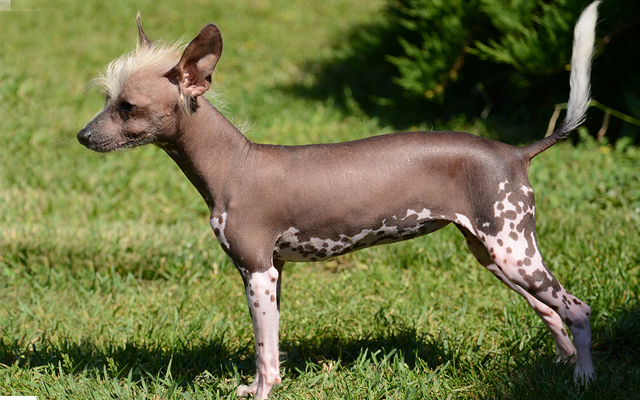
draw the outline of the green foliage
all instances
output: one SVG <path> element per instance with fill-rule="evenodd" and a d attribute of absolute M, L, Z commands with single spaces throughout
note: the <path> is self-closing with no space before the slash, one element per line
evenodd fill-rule
<path fill-rule="evenodd" d="M 391 13 L 399 16 L 399 24 L 414 36 L 398 37 L 404 51 L 404 55 L 399 57 L 388 56 L 388 59 L 397 66 L 401 77 L 395 80 L 399 85 L 413 93 L 422 94 L 428 98 L 432 98 L 436 96 L 440 98 L 450 80 L 456 80 L 458 71 L 460 70 L 476 24 L 474 22 L 478 15 L 474 10 L 479 6 L 476 1 L 457 0 L 453 1 L 439 0 L 409 0 L 392 3 Z M 421 39 L 415 44 L 417 36 Z"/>
<path fill-rule="evenodd" d="M 402 55 L 391 55 L 386 58 L 397 67 L 399 76 L 393 80 L 404 89 L 406 94 L 442 104 L 453 101 L 464 92 L 469 85 L 474 85 L 490 101 L 513 102 L 536 101 L 538 107 L 568 96 L 567 84 L 556 85 L 551 77 L 557 75 L 565 79 L 569 66 L 574 23 L 587 3 L 581 0 L 538 1 L 534 0 L 486 0 L 449 2 L 437 0 L 394 0 L 389 2 L 387 17 L 407 29 L 397 36 L 403 50 Z M 605 37 L 596 43 L 600 55 L 615 40 L 615 49 L 606 53 L 602 63 L 608 66 L 608 70 L 598 68 L 598 59 L 594 71 L 596 99 L 631 115 L 639 116 L 640 110 L 637 106 L 637 93 L 640 83 L 624 61 L 632 54 L 638 58 L 638 35 L 640 24 L 635 16 L 640 12 L 639 4 L 618 0 L 612 0 L 601 4 L 598 37 Z M 639 138 L 640 129 L 632 125 L 624 125 L 624 134 Z M 534 88 L 546 77 L 547 90 L 553 97 Z M 613 69 L 624 75 L 602 82 L 599 77 L 610 76 Z M 460 87 L 452 89 L 449 96 L 445 93 L 458 80 Z M 621 134 L 614 131 L 613 138 Z M 617 91 L 617 96 L 608 93 Z M 525 96 L 515 94 L 521 91 Z"/>
<path fill-rule="evenodd" d="M 398 57 L 388 57 L 398 68 L 400 75 L 396 82 L 412 94 L 442 101 L 448 83 L 457 79 L 467 56 L 472 55 L 491 63 L 508 65 L 517 71 L 527 74 L 546 75 L 563 69 L 570 57 L 573 24 L 577 18 L 581 1 L 562 0 L 544 3 L 531 0 L 481 0 L 475 1 L 402 0 L 391 2 L 389 15 L 399 19 L 399 23 L 407 29 L 405 36 L 398 38 L 405 53 Z M 462 73 L 474 74 L 478 80 L 478 71 L 466 71 Z"/>
<path fill-rule="evenodd" d="M 495 138 L 515 144 L 536 141 L 545 130 L 556 104 L 567 102 L 569 90 L 569 66 L 574 25 L 581 11 L 589 2 L 585 0 L 475 0 L 471 1 L 411 0 L 388 0 L 383 10 L 371 21 L 355 27 L 348 35 L 340 35 L 336 40 L 336 50 L 329 56 L 319 57 L 308 65 L 306 78 L 294 86 L 297 93 L 313 98 L 328 99 L 350 114 L 357 110 L 397 129 L 437 129 L 460 120 L 491 126 Z M 634 68 L 640 47 L 640 2 L 609 0 L 601 4 L 596 40 L 597 50 L 592 77 L 594 98 L 603 104 L 627 115 L 640 118 L 639 100 L 640 79 Z M 628 136 L 640 141 L 640 127 L 612 117 L 607 134 L 614 141 L 619 137 Z M 602 124 L 602 113 L 594 109 L 590 114 L 589 128 L 596 133 Z"/>
<path fill-rule="evenodd" d="M 469 52 L 483 59 L 512 66 L 518 71 L 535 74 L 549 74 L 563 67 L 569 59 L 568 52 L 572 38 L 573 25 L 577 19 L 577 14 L 568 6 L 572 3 L 566 0 L 546 3 L 540 2 L 517 0 L 508 1 L 482 0 L 480 8 L 498 34 L 497 39 L 491 38 L 486 39 L 486 44 L 481 41 L 476 41 Z M 572 2 L 577 5 L 583 2 Z"/>

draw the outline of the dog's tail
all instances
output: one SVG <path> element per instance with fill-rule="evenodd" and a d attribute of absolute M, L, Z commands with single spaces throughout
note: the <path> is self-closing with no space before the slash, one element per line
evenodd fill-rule
<path fill-rule="evenodd" d="M 597 20 L 597 8 L 601 0 L 597 0 L 590 4 L 582 13 L 574 29 L 574 40 L 572 52 L 570 79 L 570 94 L 567 107 L 567 115 L 560 127 L 547 137 L 535 143 L 520 148 L 524 156 L 529 160 L 561 140 L 565 139 L 570 133 L 584 122 L 586 114 L 590 101 L 590 79 L 591 63 L 594 49 L 595 27 Z"/>

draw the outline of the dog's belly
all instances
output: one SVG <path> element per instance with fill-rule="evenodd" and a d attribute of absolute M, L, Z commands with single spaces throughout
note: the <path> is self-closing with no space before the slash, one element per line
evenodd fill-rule
<path fill-rule="evenodd" d="M 449 224 L 451 221 L 441 220 L 431 220 L 415 221 L 413 225 L 408 225 L 399 220 L 396 226 L 384 220 L 379 228 L 365 229 L 354 235 L 350 236 L 339 233 L 333 233 L 333 238 L 329 238 L 330 234 L 323 235 L 318 232 L 317 237 L 301 231 L 295 227 L 291 227 L 281 235 L 274 247 L 273 257 L 280 260 L 297 262 L 304 261 L 320 261 L 368 247 L 406 240 L 431 233 Z"/>

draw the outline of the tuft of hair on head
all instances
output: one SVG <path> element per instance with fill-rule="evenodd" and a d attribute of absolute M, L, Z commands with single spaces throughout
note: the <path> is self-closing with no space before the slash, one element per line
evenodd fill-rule
<path fill-rule="evenodd" d="M 177 64 L 186 46 L 181 39 L 175 43 L 169 44 L 159 42 L 155 42 L 150 46 L 142 46 L 138 45 L 136 49 L 110 62 L 104 70 L 97 76 L 92 79 L 89 83 L 87 91 L 96 86 L 100 87 L 107 100 L 113 99 L 118 97 L 128 79 L 138 73 L 153 73 L 164 74 Z"/>
<path fill-rule="evenodd" d="M 150 45 L 138 45 L 136 49 L 112 61 L 95 77 L 91 79 L 86 88 L 85 93 L 98 86 L 108 102 L 118 97 L 128 79 L 138 73 L 154 73 L 163 75 L 173 68 L 180 60 L 186 46 L 183 38 L 172 44 L 161 42 L 154 42 Z M 222 100 L 222 92 L 212 87 L 203 95 L 220 108 L 225 109 L 227 104 Z M 180 94 L 178 101 L 179 108 L 189 115 L 195 110 L 195 99 Z"/>

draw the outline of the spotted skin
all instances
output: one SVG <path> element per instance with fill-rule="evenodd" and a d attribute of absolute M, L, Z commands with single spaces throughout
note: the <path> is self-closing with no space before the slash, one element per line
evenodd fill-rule
<path fill-rule="evenodd" d="M 280 285 L 283 262 L 276 261 L 267 271 L 263 272 L 252 273 L 245 281 L 246 285 L 245 289 L 255 335 L 255 346 L 257 370 L 256 377 L 253 383 L 249 386 L 241 385 L 237 391 L 238 396 L 254 396 L 258 398 L 266 398 L 274 385 L 281 383 L 278 342 L 280 291 Z"/>
<path fill-rule="evenodd" d="M 590 307 L 569 293 L 552 275 L 543 261 L 537 246 L 534 222 L 535 214 L 533 191 L 530 186 L 514 184 L 505 181 L 500 184 L 498 192 L 502 199 L 494 203 L 495 223 L 501 230 L 487 234 L 475 227 L 461 225 L 457 226 L 465 236 L 468 246 L 478 261 L 509 287 L 524 297 L 548 328 L 554 339 L 557 350 L 562 357 L 576 362 L 576 371 L 593 373 L 590 351 L 584 351 L 591 348 L 590 316 L 591 312 Z M 573 334 L 578 351 L 568 338 L 562 322 L 566 324 Z"/>
<path fill-rule="evenodd" d="M 296 227 L 290 227 L 279 237 L 274 246 L 273 255 L 275 259 L 287 261 L 322 261 L 360 249 L 377 245 L 397 242 L 413 238 L 431 233 L 447 225 L 449 221 L 432 219 L 430 212 L 425 209 L 420 213 L 413 210 L 407 210 L 406 216 L 399 218 L 394 215 L 388 219 L 384 219 L 379 227 L 363 229 L 353 235 L 339 234 L 335 238 L 304 237 Z"/>
<path fill-rule="evenodd" d="M 226 238 L 224 233 L 226 224 L 227 213 L 225 212 L 214 218 L 213 216 L 210 220 L 210 224 L 213 231 L 217 239 L 225 253 L 228 253 L 230 246 Z"/>

